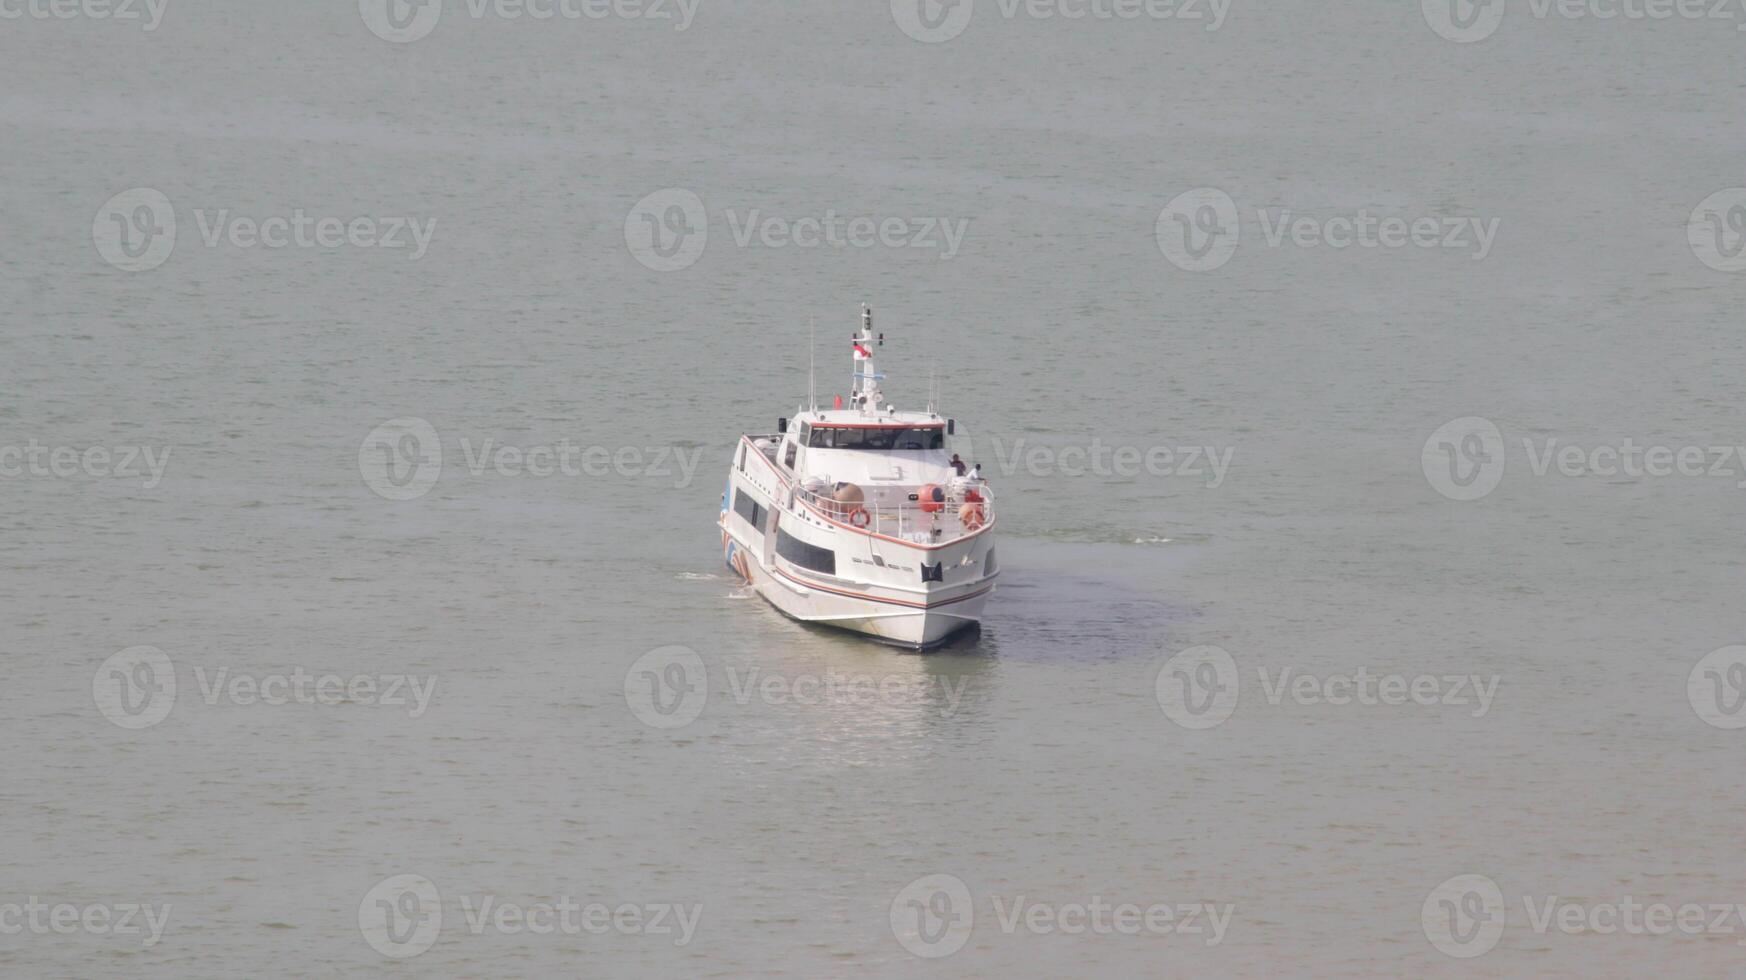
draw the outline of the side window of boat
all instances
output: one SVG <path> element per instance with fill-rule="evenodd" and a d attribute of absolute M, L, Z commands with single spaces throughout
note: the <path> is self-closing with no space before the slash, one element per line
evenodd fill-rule
<path fill-rule="evenodd" d="M 798 443 L 794 441 L 788 442 L 785 457 L 785 466 L 791 471 L 794 467 L 797 453 Z"/>
<path fill-rule="evenodd" d="M 745 470 L 745 444 L 742 442 L 739 447 L 738 464 L 738 469 L 743 473 Z"/>
<path fill-rule="evenodd" d="M 808 544 L 793 537 L 778 527 L 776 550 L 783 558 L 800 567 L 830 575 L 835 575 L 834 552 L 830 549 Z"/>
<path fill-rule="evenodd" d="M 768 510 L 751 497 L 746 494 L 743 489 L 736 490 L 734 502 L 734 510 L 754 528 L 761 533 L 765 533 Z"/>

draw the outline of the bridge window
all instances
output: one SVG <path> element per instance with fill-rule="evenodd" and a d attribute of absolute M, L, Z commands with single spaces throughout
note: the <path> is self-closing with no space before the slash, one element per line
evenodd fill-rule
<path fill-rule="evenodd" d="M 944 448 L 944 433 L 940 427 L 837 427 L 813 426 L 806 445 L 816 448 L 867 450 L 897 450 L 901 451 L 936 450 Z"/>

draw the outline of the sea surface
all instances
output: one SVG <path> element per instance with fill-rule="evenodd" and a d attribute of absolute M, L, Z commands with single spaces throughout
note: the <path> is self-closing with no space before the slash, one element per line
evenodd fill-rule
<path fill-rule="evenodd" d="M 1746 927 L 1745 906 L 1746 596 L 1746 276 L 1746 10 L 1718 19 L 1577 16 L 1515 0 L 1452 21 L 1427 3 L 1253 3 L 1125 4 L 896 4 L 746 0 L 526 7 L 451 0 L 389 20 L 374 0 L 167 0 L 150 30 L 100 1 L 0 4 L 0 974 L 19 977 L 454 976 L 1746 976 Z M 717 518 L 730 451 L 806 401 L 810 344 L 820 400 L 845 392 L 860 303 L 873 307 L 887 394 L 903 409 L 936 402 L 994 488 L 1002 581 L 980 630 L 922 656 L 786 620 L 723 566 Z M 1704 908 L 1698 930 L 1621 907 Z"/>

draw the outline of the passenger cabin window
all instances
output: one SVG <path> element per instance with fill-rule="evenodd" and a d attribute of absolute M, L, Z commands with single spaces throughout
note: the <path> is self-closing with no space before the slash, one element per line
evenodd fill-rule
<path fill-rule="evenodd" d="M 776 549 L 778 554 L 797 566 L 830 575 L 835 575 L 835 566 L 834 553 L 831 549 L 820 547 L 803 542 L 791 536 L 784 530 L 778 527 Z"/>
<path fill-rule="evenodd" d="M 813 448 L 913 451 L 922 450 L 938 450 L 944 448 L 944 433 L 941 427 L 890 427 L 868 428 L 813 426 L 809 435 L 807 445 Z"/>
<path fill-rule="evenodd" d="M 784 460 L 786 468 L 792 471 L 795 466 L 798 443 L 793 441 L 788 442 Z"/>
<path fill-rule="evenodd" d="M 736 491 L 734 502 L 734 510 L 761 534 L 765 532 L 768 510 L 741 489 Z"/>

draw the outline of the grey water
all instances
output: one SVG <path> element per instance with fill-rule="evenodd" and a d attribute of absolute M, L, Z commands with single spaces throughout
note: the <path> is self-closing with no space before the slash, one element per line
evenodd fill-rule
<path fill-rule="evenodd" d="M 1746 669 L 1742 519 L 1746 190 L 1746 14 L 1599 17 L 1533 3 L 782 3 L 766 0 L 586 4 L 9 0 L 0 16 L 0 975 L 24 977 L 413 976 L 1746 975 L 1741 836 Z M 1002 581 L 980 629 L 924 656 L 789 621 L 748 592 L 721 560 L 721 486 L 739 434 L 770 431 L 806 397 L 809 335 L 822 398 L 848 388 L 848 339 L 863 301 L 876 311 L 886 392 L 904 409 L 937 397 L 994 488 Z"/>

